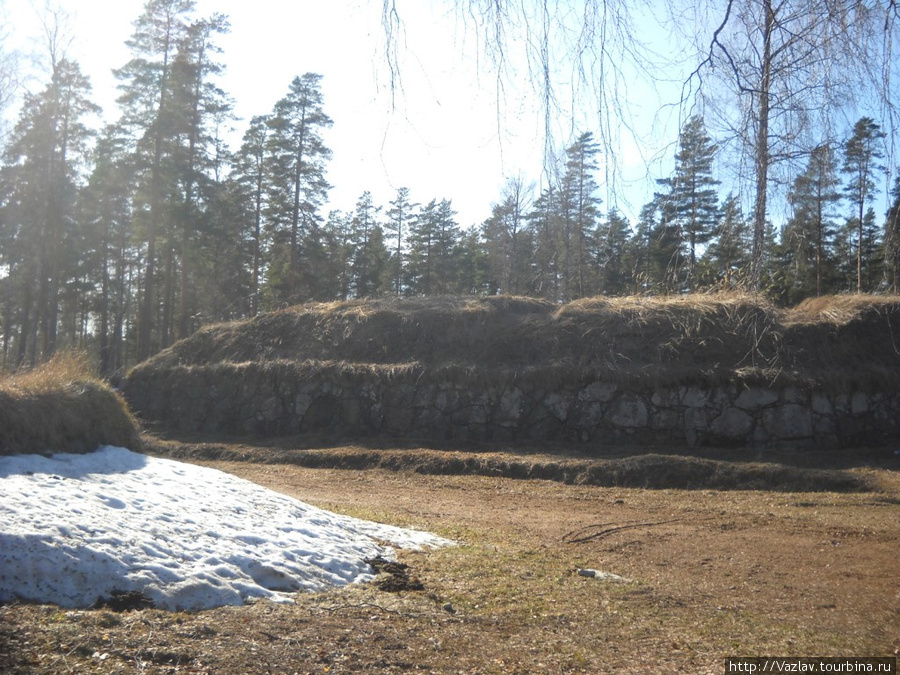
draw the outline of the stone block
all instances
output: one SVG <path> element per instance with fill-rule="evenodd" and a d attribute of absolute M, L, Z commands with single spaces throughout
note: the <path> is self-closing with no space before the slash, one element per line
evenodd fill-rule
<path fill-rule="evenodd" d="M 734 407 L 723 409 L 723 413 L 711 421 L 710 425 L 710 429 L 715 435 L 733 439 L 746 438 L 753 428 L 754 420 L 752 417 L 742 410 Z"/>
<path fill-rule="evenodd" d="M 304 392 L 296 395 L 294 399 L 294 414 L 301 419 L 306 413 L 313 399 L 309 394 Z"/>
<path fill-rule="evenodd" d="M 594 382 L 581 390 L 578 394 L 578 402 L 598 402 L 605 403 L 611 401 L 617 391 L 617 387 L 615 384 L 603 382 Z"/>
<path fill-rule="evenodd" d="M 766 430 L 773 436 L 782 440 L 792 440 L 812 437 L 813 432 L 811 412 L 809 408 L 796 404 L 784 404 L 766 410 L 763 415 L 763 424 Z"/>
<path fill-rule="evenodd" d="M 692 408 L 688 408 L 684 413 L 683 417 L 684 423 L 684 427 L 687 431 L 689 429 L 697 431 L 706 431 L 708 428 L 707 418 L 702 409 Z"/>
<path fill-rule="evenodd" d="M 650 428 L 655 430 L 672 431 L 678 431 L 678 427 L 681 416 L 677 411 L 670 409 L 664 408 L 658 410 L 651 414 Z"/>
<path fill-rule="evenodd" d="M 781 393 L 781 401 L 785 403 L 796 403 L 800 404 L 805 402 L 805 397 L 799 388 L 791 386 L 784 389 Z"/>
<path fill-rule="evenodd" d="M 681 404 L 690 408 L 702 408 L 706 406 L 709 400 L 709 392 L 694 386 L 682 387 L 680 391 L 680 399 Z"/>
<path fill-rule="evenodd" d="M 260 418 L 267 422 L 273 422 L 280 418 L 283 412 L 282 408 L 281 401 L 277 396 L 272 396 L 263 401 L 260 407 Z"/>
<path fill-rule="evenodd" d="M 572 401 L 571 395 L 567 395 L 559 392 L 551 392 L 544 397 L 543 402 L 543 406 L 557 419 L 564 423 L 568 417 Z"/>
<path fill-rule="evenodd" d="M 657 407 L 665 407 L 674 406 L 679 404 L 679 394 L 677 389 L 669 388 L 654 391 L 651 396 L 651 404 Z"/>
<path fill-rule="evenodd" d="M 646 404 L 642 398 L 636 394 L 624 393 L 615 400 L 610 407 L 607 414 L 607 420 L 615 426 L 632 429 L 647 427 L 649 420 L 649 412 Z"/>
<path fill-rule="evenodd" d="M 523 394 L 521 390 L 515 386 L 503 392 L 499 399 L 494 415 L 494 422 L 502 427 L 509 427 L 517 425 L 522 414 Z"/>
<path fill-rule="evenodd" d="M 758 388 L 744 389 L 737 398 L 734 405 L 739 408 L 746 410 L 758 410 L 774 403 L 778 401 L 778 394 L 774 391 L 768 389 Z"/>
<path fill-rule="evenodd" d="M 834 409 L 828 397 L 823 394 L 817 393 L 812 395 L 811 400 L 811 407 L 814 412 L 820 415 L 833 415 Z"/>

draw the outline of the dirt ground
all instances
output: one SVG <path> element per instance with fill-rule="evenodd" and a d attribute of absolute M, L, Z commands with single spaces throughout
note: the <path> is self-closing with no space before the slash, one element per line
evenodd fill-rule
<path fill-rule="evenodd" d="M 458 542 L 458 546 L 435 551 L 398 553 L 425 590 L 386 593 L 370 585 L 299 597 L 294 606 L 267 603 L 180 614 L 149 610 L 116 613 L 106 610 L 67 611 L 47 606 L 0 606 L 0 673 L 395 673 L 722 673 L 727 656 L 893 656 L 900 653 L 900 468 L 856 469 L 881 486 L 878 492 L 804 492 L 647 489 L 567 485 L 560 482 L 460 475 L 424 475 L 411 471 L 312 469 L 289 465 L 207 461 L 201 462 L 316 505 L 353 516 L 433 531 Z M 585 576 L 587 570 L 613 573 L 623 579 Z"/>

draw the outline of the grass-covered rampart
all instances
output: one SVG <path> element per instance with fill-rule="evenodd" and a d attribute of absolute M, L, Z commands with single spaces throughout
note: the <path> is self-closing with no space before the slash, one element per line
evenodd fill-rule
<path fill-rule="evenodd" d="M 477 377 L 479 372 L 511 370 L 534 377 L 539 371 L 554 379 L 587 374 L 610 380 L 650 380 L 658 384 L 691 383 L 815 381 L 839 389 L 883 387 L 900 384 L 900 297 L 835 296 L 807 301 L 792 309 L 779 309 L 758 298 L 745 295 L 696 295 L 671 298 L 588 298 L 559 306 L 539 300 L 513 297 L 364 300 L 304 305 L 258 316 L 253 320 L 207 326 L 138 367 L 159 370 L 180 367 L 214 367 L 221 364 L 291 362 L 354 371 L 386 374 L 415 367 Z"/>
<path fill-rule="evenodd" d="M 864 296 L 822 298 L 785 310 L 748 295 L 719 294 L 666 298 L 587 298 L 559 306 L 539 300 L 513 297 L 388 299 L 303 305 L 233 323 L 208 326 L 130 371 L 123 387 L 131 406 L 149 423 L 162 430 L 263 436 L 320 433 L 336 437 L 589 443 L 593 446 L 644 445 L 771 447 L 854 447 L 890 443 L 900 434 L 900 346 L 900 298 Z"/>

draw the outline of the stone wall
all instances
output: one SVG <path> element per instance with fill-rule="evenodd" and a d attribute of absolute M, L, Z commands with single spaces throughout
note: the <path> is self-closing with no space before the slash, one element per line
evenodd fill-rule
<path fill-rule="evenodd" d="M 616 444 L 774 448 L 797 447 L 833 448 L 892 443 L 900 436 L 900 393 L 859 392 L 835 395 L 812 387 L 789 386 L 778 389 L 737 384 L 662 386 L 584 379 L 574 382 L 514 371 L 440 373 L 416 367 L 353 370 L 335 364 L 253 363 L 138 370 L 127 379 L 125 393 L 131 405 L 144 420 L 173 430 L 272 436 L 311 432 L 346 437 L 378 437 L 443 440 L 540 441 L 573 441 L 599 448 Z"/>

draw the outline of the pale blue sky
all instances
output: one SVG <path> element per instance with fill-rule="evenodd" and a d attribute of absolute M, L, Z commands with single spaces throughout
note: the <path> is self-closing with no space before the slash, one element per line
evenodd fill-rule
<path fill-rule="evenodd" d="M 377 203 L 386 205 L 400 186 L 408 186 L 415 201 L 450 198 L 464 227 L 484 221 L 507 178 L 517 174 L 539 182 L 543 165 L 544 120 L 524 62 L 511 62 L 513 76 L 506 79 L 501 93 L 489 61 L 479 53 L 476 30 L 454 13 L 449 2 L 413 0 L 397 2 L 404 25 L 398 43 L 401 62 L 401 86 L 392 92 L 387 70 L 380 0 L 301 0 L 289 3 L 278 0 L 197 0 L 197 17 L 220 11 L 231 18 L 231 33 L 219 39 L 227 69 L 221 85 L 235 100 L 238 117 L 231 147 L 236 147 L 250 116 L 269 113 L 295 76 L 309 71 L 322 74 L 325 110 L 335 121 L 325 140 L 334 152 L 327 176 L 333 187 L 328 208 L 351 210 L 363 190 L 371 190 Z M 117 117 L 115 81 L 110 71 L 129 60 L 125 43 L 143 6 L 142 0 L 55 0 L 70 14 L 74 37 L 69 53 L 92 79 L 95 97 L 110 121 Z M 636 185 L 619 193 L 635 202 L 624 209 L 634 215 L 654 188 L 641 159 L 626 135 L 619 161 Z M 17 42 L 24 47 L 31 37 L 31 49 L 39 51 L 41 2 L 6 0 Z M 566 111 L 552 119 L 560 148 L 570 139 L 571 116 Z M 677 136 L 677 120 L 668 133 L 648 128 L 661 147 Z M 647 100 L 644 109 L 648 126 L 657 101 Z M 577 129 L 596 131 L 587 121 Z M 659 147 L 646 149 L 646 157 L 658 151 Z M 559 105 L 568 106 L 564 93 Z"/>

